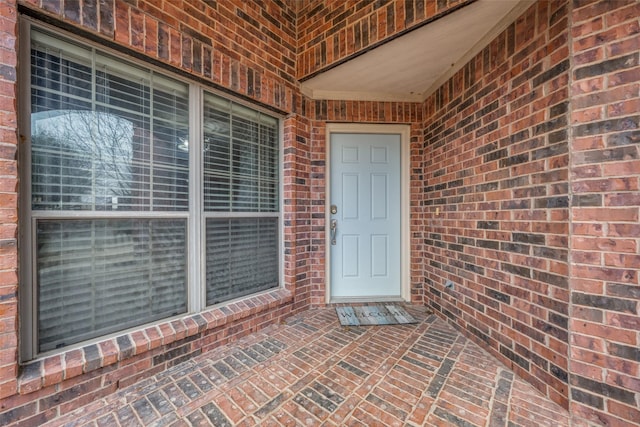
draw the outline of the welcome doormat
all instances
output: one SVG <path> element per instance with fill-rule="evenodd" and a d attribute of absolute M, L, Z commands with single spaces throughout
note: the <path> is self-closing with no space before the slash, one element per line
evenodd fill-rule
<path fill-rule="evenodd" d="M 384 306 L 358 306 L 354 307 L 350 306 L 336 307 L 336 311 L 340 322 L 342 326 L 358 326 L 381 325 L 406 324 L 417 323 L 417 320 L 415 319 L 401 307 L 394 305 L 388 305 Z"/>

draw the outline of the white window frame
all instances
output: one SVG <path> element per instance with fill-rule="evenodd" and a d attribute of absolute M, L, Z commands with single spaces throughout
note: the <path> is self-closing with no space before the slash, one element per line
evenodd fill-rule
<path fill-rule="evenodd" d="M 187 316 L 275 290 L 284 287 L 283 258 L 284 239 L 283 214 L 283 158 L 284 117 L 271 111 L 144 61 L 140 60 L 29 17 L 21 16 L 19 30 L 20 47 L 19 52 L 18 108 L 19 144 L 18 156 L 20 168 L 19 173 L 19 263 L 19 321 L 20 337 L 19 360 L 24 362 L 81 347 L 133 331 Z M 189 211 L 101 212 L 96 216 L 96 211 L 58 212 L 52 210 L 43 215 L 31 210 L 31 60 L 30 56 L 32 28 L 58 34 L 67 39 L 116 57 L 124 62 L 139 66 L 188 85 L 189 90 Z M 36 281 L 36 222 L 38 218 L 57 219 L 95 219 L 106 218 L 179 218 L 187 220 L 187 311 L 181 314 L 107 334 L 50 351 L 38 352 Z M 204 91 L 277 119 L 278 169 L 278 212 L 204 212 L 204 203 L 202 154 L 203 146 L 203 107 Z M 278 286 L 211 306 L 206 306 L 206 239 L 204 234 L 207 218 L 238 218 L 243 217 L 277 217 L 277 232 Z"/>

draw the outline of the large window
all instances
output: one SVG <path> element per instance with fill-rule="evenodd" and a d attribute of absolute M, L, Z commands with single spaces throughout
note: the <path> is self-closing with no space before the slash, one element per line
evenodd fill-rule
<path fill-rule="evenodd" d="M 89 339 L 191 311 L 278 286 L 279 272 L 279 143 L 277 119 L 139 65 L 133 64 L 100 50 L 33 28 L 30 33 L 30 120 L 23 120 L 22 126 L 30 129 L 30 142 L 22 157 L 27 165 L 22 192 L 26 212 L 22 224 L 23 291 L 28 300 L 22 317 L 26 359 Z"/>

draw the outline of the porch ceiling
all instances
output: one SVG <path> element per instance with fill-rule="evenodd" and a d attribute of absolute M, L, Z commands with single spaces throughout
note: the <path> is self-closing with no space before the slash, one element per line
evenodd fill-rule
<path fill-rule="evenodd" d="M 397 38 L 302 82 L 301 89 L 308 96 L 314 99 L 392 101 L 404 101 L 421 102 L 466 63 L 531 5 L 535 0 L 480 0 Z"/>

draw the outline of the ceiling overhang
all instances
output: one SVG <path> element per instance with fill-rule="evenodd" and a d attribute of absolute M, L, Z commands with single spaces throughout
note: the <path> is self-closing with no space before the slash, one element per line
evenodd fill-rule
<path fill-rule="evenodd" d="M 478 53 L 492 40 L 520 16 L 536 0 L 478 0 L 447 15 L 391 40 L 375 48 L 303 81 L 300 86 L 303 93 L 313 99 L 422 102 L 441 85 Z"/>

